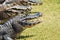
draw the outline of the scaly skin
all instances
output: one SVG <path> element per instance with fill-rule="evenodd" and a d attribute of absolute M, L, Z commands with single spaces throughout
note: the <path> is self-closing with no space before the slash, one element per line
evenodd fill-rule
<path fill-rule="evenodd" d="M 0 25 L 0 40 L 15 40 L 17 34 L 20 33 L 25 30 L 26 28 L 30 28 L 35 25 L 40 23 L 40 21 L 37 21 L 37 20 L 36 21 L 29 22 L 29 20 L 35 19 L 38 18 L 42 16 L 42 13 L 39 12 L 35 14 L 28 14 L 30 10 L 31 11 L 30 6 L 31 6 L 31 3 L 35 4 L 35 3 L 37 3 L 37 2 L 34 2 L 34 0 L 33 1 L 27 0 L 27 1 L 26 0 L 7 0 L 5 1 L 2 4 L 0 4 L 0 15 L 1 17 L 0 17 L 0 20 L 3 20 L 3 19 L 8 19 L 7 21 L 6 21 L 4 23 Z M 26 11 L 26 14 L 24 13 L 23 15 L 20 11 L 22 10 L 24 12 Z M 21 6 L 20 5 L 23 5 L 23 7 Z M 13 15 L 14 17 L 12 17 Z M 11 17 L 10 19 L 9 17 Z M 19 5 L 17 6 L 17 5 Z M 29 7 L 28 7 L 29 6 Z M 28 10 L 27 10 L 28 9 Z M 28 15 L 27 14 L 28 14 Z M 9 18 L 9 19 L 8 19 Z"/>
<path fill-rule="evenodd" d="M 4 40 L 14 40 L 14 38 L 15 38 L 17 33 L 20 33 L 27 28 L 30 28 L 30 26 L 33 26 L 41 22 L 39 21 L 34 21 L 36 22 L 32 21 L 34 22 L 28 22 L 26 21 L 32 19 L 37 18 L 42 16 L 40 15 L 35 14 L 33 15 L 31 14 L 27 16 L 22 16 L 22 17 L 17 15 L 16 17 L 9 20 L 10 21 L 5 22 L 5 24 L 1 25 L 0 26 L 0 39 L 2 35 L 2 40 L 4 37 Z M 40 14 L 41 14 L 41 13 L 40 12 Z"/>

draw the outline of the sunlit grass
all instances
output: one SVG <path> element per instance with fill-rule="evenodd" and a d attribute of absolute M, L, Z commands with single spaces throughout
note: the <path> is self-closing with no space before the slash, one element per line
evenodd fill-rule
<path fill-rule="evenodd" d="M 41 0 L 43 1 L 43 5 L 38 6 L 38 5 L 34 7 L 33 5 L 33 10 L 31 11 L 36 12 L 42 12 L 43 14 L 42 20 L 43 18 L 42 22 L 43 20 L 43 22 L 31 28 L 29 28 L 22 32 L 23 33 L 19 36 L 27 36 L 34 35 L 32 37 L 28 37 L 17 39 L 18 40 L 60 40 L 60 0 Z"/>

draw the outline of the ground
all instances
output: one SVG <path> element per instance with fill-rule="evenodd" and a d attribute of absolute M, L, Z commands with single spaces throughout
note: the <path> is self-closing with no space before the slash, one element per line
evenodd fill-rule
<path fill-rule="evenodd" d="M 42 12 L 43 14 L 42 21 L 43 22 L 31 28 L 26 29 L 26 30 L 21 33 L 20 38 L 17 38 L 17 40 L 60 40 L 60 0 L 42 0 L 43 4 L 43 5 L 38 6 L 38 5 L 32 8 L 34 9 L 31 11 L 38 12 Z"/>

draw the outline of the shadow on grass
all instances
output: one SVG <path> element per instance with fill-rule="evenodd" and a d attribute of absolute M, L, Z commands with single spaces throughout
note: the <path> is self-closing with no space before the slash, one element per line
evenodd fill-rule
<path fill-rule="evenodd" d="M 26 36 L 20 36 L 17 38 L 15 39 L 22 39 L 32 37 L 36 36 L 34 35 L 30 35 Z"/>
<path fill-rule="evenodd" d="M 39 12 L 29 12 L 30 14 L 37 13 Z"/>

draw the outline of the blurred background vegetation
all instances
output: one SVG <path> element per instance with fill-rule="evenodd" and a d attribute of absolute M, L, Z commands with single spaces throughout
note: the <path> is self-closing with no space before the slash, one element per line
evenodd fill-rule
<path fill-rule="evenodd" d="M 19 37 L 15 40 L 60 40 L 60 0 L 41 0 L 43 3 L 43 5 L 38 6 L 40 5 L 34 6 L 33 7 L 32 11 L 35 12 L 42 12 L 43 13 L 43 17 L 41 18 L 43 22 L 31 28 L 29 28 L 22 32 L 23 33 L 19 36 L 21 37 Z"/>

